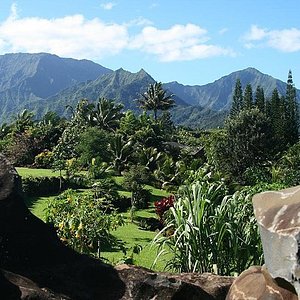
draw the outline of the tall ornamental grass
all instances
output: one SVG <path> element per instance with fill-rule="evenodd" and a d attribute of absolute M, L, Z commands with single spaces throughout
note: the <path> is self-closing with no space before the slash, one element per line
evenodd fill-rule
<path fill-rule="evenodd" d="M 166 253 L 171 253 L 174 257 L 166 263 L 167 269 L 178 272 L 216 272 L 221 275 L 231 275 L 235 273 L 240 273 L 251 265 L 262 263 L 262 248 L 257 225 L 254 217 L 251 199 L 251 196 L 245 192 L 237 192 L 231 196 L 226 196 L 226 190 L 223 183 L 196 182 L 182 187 L 174 203 L 174 207 L 171 207 L 165 222 L 166 226 L 155 238 L 153 242 L 158 245 L 159 251 L 156 261 L 162 255 Z"/>

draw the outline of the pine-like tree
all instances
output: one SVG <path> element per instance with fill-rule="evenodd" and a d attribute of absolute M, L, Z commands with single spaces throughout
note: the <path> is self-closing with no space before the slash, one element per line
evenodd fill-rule
<path fill-rule="evenodd" d="M 243 107 L 241 108 L 246 109 L 251 109 L 253 106 L 253 93 L 251 84 L 247 84 L 244 92 L 243 103 Z"/>
<path fill-rule="evenodd" d="M 263 88 L 259 85 L 256 89 L 255 96 L 254 105 L 260 110 L 258 111 L 265 112 L 266 110 L 266 106 L 264 92 Z"/>
<path fill-rule="evenodd" d="M 286 128 L 287 126 L 286 135 L 286 139 L 287 143 L 291 145 L 295 144 L 298 140 L 299 130 L 299 115 L 297 102 L 296 95 L 296 89 L 293 83 L 292 73 L 289 69 L 287 84 L 285 102 L 286 100 L 286 123 L 287 121 Z"/>
<path fill-rule="evenodd" d="M 243 94 L 242 87 L 240 79 L 237 79 L 236 82 L 233 96 L 232 107 L 230 112 L 230 116 L 232 117 L 236 115 L 242 110 L 243 104 Z"/>
<path fill-rule="evenodd" d="M 285 149 L 286 149 L 286 111 L 285 98 L 280 96 L 276 87 L 273 91 L 272 96 L 270 100 L 267 104 L 267 116 L 269 117 L 271 124 L 273 134 L 274 150 L 275 152 L 279 152 Z"/>

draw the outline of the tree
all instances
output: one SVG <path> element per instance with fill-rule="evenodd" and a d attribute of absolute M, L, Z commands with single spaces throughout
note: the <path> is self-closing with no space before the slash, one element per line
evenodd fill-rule
<path fill-rule="evenodd" d="M 147 90 L 144 94 L 141 94 L 141 98 L 137 100 L 139 101 L 140 107 L 146 110 L 153 110 L 154 116 L 154 120 L 157 121 L 157 113 L 160 109 L 164 111 L 169 109 L 175 105 L 175 100 L 171 97 L 175 96 L 172 94 L 167 96 L 167 92 L 162 88 L 162 83 L 160 82 L 155 82 L 154 84 L 150 84 L 149 88 Z"/>
<path fill-rule="evenodd" d="M 108 149 L 109 143 L 111 139 L 111 135 L 104 130 L 99 129 L 95 127 L 88 127 L 79 137 L 79 141 L 76 147 L 76 151 L 79 155 L 80 162 L 84 167 L 88 166 L 92 163 L 92 159 L 96 159 L 99 162 L 110 162 L 110 152 Z"/>
<path fill-rule="evenodd" d="M 124 170 L 126 164 L 130 155 L 133 151 L 132 146 L 132 141 L 130 140 L 128 141 L 124 140 L 123 136 L 120 134 L 115 134 L 111 139 L 109 145 L 109 149 L 111 153 L 113 162 L 113 166 L 117 172 L 118 175 L 121 175 L 121 171 Z"/>
<path fill-rule="evenodd" d="M 244 184 L 244 173 L 248 168 L 261 166 L 265 164 L 270 158 L 273 147 L 271 126 L 269 120 L 264 113 L 260 112 L 256 107 L 249 110 L 243 110 L 234 117 L 230 118 L 225 125 L 225 132 L 214 143 L 213 148 L 209 151 L 212 156 L 210 159 L 217 168 L 217 171 L 227 175 L 239 182 Z"/>
<path fill-rule="evenodd" d="M 280 96 L 276 87 L 273 91 L 271 98 L 267 105 L 267 116 L 269 117 L 272 129 L 272 134 L 273 138 L 272 139 L 274 144 L 274 148 L 275 152 L 279 152 L 285 149 L 286 147 L 286 110 L 285 101 L 284 97 L 280 97 Z"/>
<path fill-rule="evenodd" d="M 123 113 L 120 111 L 124 108 L 122 104 L 117 104 L 113 101 L 105 98 L 100 98 L 97 103 L 93 118 L 94 122 L 94 124 L 102 129 L 110 131 L 115 131 L 116 129 L 119 125 L 120 120 L 123 116 Z"/>
<path fill-rule="evenodd" d="M 140 129 L 140 122 L 138 119 L 130 109 L 129 112 L 128 110 L 122 118 L 121 118 L 119 126 L 120 126 L 119 130 L 122 134 L 132 136 L 130 135 L 134 135 L 136 131 Z"/>
<path fill-rule="evenodd" d="M 253 95 L 252 88 L 251 84 L 247 84 L 244 92 L 243 103 L 243 109 L 250 109 L 253 105 Z"/>
<path fill-rule="evenodd" d="M 237 79 L 236 82 L 233 97 L 232 107 L 230 113 L 231 118 L 240 112 L 243 106 L 243 93 L 240 79 Z"/>
<path fill-rule="evenodd" d="M 286 117 L 287 125 L 286 123 L 287 128 L 286 135 L 287 143 L 291 145 L 295 144 L 298 140 L 299 131 L 299 115 L 297 102 L 296 95 L 296 89 L 293 83 L 292 73 L 289 69 L 287 84 L 286 93 Z"/>
<path fill-rule="evenodd" d="M 26 109 L 24 109 L 21 113 L 17 114 L 17 116 L 14 125 L 14 133 L 22 133 L 27 129 L 33 125 L 33 121 L 34 113 L 29 111 Z"/>
<path fill-rule="evenodd" d="M 257 86 L 257 88 L 255 94 L 255 99 L 254 103 L 255 107 L 257 107 L 261 112 L 265 112 L 266 107 L 264 106 L 266 105 L 265 102 L 264 90 L 263 89 L 261 86 Z"/>
<path fill-rule="evenodd" d="M 75 109 L 71 106 L 69 105 L 65 107 L 70 110 L 71 110 L 72 116 L 71 118 L 74 125 L 76 123 L 77 126 L 82 126 L 86 127 L 87 126 L 92 125 L 94 104 L 90 103 L 87 99 L 81 99 L 77 104 Z"/>

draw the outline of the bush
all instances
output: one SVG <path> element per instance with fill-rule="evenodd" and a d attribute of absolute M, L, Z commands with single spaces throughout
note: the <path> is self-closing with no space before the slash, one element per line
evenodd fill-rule
<path fill-rule="evenodd" d="M 23 191 L 26 195 L 31 196 L 41 196 L 57 194 L 62 191 L 68 188 L 72 188 L 76 189 L 81 188 L 85 188 L 88 186 L 88 182 L 85 177 L 80 175 L 76 175 L 67 179 L 52 176 L 48 177 L 47 176 L 35 177 L 31 176 L 22 178 L 22 185 Z"/>
<path fill-rule="evenodd" d="M 57 194 L 60 190 L 60 178 L 58 177 L 34 177 L 30 176 L 28 177 L 24 177 L 22 178 L 22 182 L 23 192 L 29 196 L 41 196 L 46 195 Z M 63 180 L 63 186 L 65 186 L 65 182 Z"/>
<path fill-rule="evenodd" d="M 50 150 L 46 150 L 42 152 L 35 156 L 34 163 L 35 167 L 40 168 L 51 168 L 53 163 L 53 152 L 49 151 Z"/>
<path fill-rule="evenodd" d="M 174 206 L 174 202 L 175 198 L 174 195 L 170 195 L 169 197 L 165 197 L 160 200 L 161 201 L 156 201 L 154 202 L 155 210 L 156 214 L 158 215 L 159 219 L 162 224 L 164 223 L 164 216 L 165 212 L 169 210 L 170 208 Z"/>
<path fill-rule="evenodd" d="M 72 190 L 68 190 L 49 202 L 46 211 L 46 221 L 53 223 L 57 230 L 58 235 L 60 239 L 77 251 L 89 254 L 95 254 L 100 252 L 99 247 L 103 248 L 110 247 L 116 244 L 116 239 L 109 233 L 124 223 L 123 217 L 115 211 L 105 199 L 101 198 L 95 198 L 93 193 L 77 193 Z"/>
<path fill-rule="evenodd" d="M 151 199 L 151 193 L 149 190 L 140 188 L 141 189 L 138 189 L 133 192 L 132 203 L 135 208 L 140 209 L 145 209 L 149 207 L 150 197 Z"/>

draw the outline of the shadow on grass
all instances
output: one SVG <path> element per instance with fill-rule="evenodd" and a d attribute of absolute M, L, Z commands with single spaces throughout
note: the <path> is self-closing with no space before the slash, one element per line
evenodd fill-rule
<path fill-rule="evenodd" d="M 141 242 L 149 243 L 153 240 L 150 238 L 142 238 L 137 237 L 133 238 L 134 241 Z"/>
<path fill-rule="evenodd" d="M 26 206 L 28 207 L 26 208 L 32 209 L 32 208 L 37 201 L 40 197 L 34 196 L 25 196 L 25 201 L 24 201 Z"/>
<path fill-rule="evenodd" d="M 127 244 L 122 240 L 117 238 L 112 235 L 110 236 L 111 242 L 110 244 L 104 244 L 100 247 L 102 252 L 119 252 L 126 248 L 125 244 Z"/>

